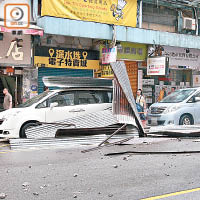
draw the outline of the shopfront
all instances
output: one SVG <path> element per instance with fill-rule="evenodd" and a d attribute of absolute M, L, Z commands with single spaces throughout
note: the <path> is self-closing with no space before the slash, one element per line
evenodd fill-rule
<path fill-rule="evenodd" d="M 14 106 L 22 102 L 22 97 L 23 89 L 22 91 L 23 81 L 23 69 L 25 68 L 29 68 L 32 66 L 31 61 L 31 36 L 29 35 L 13 35 L 13 33 L 1 33 L 2 37 L 2 40 L 0 40 L 0 50 L 1 48 L 0 55 L 0 107 L 2 107 L 3 97 L 2 93 L 2 89 L 6 87 L 9 91 L 11 94 L 13 98 L 13 104 Z"/>
<path fill-rule="evenodd" d="M 136 94 L 138 87 L 138 62 L 141 62 L 146 60 L 147 54 L 147 46 L 143 44 L 138 44 L 126 42 L 120 42 L 120 43 L 117 47 L 117 61 L 123 60 L 124 61 L 126 65 L 127 71 L 132 89 L 134 96 L 136 96 Z M 96 76 L 98 77 L 107 78 L 113 78 L 114 76 L 110 65 L 108 64 L 102 64 L 100 59 L 100 70 L 96 72 Z M 102 59 L 102 50 L 104 47 L 105 46 L 100 46 L 100 56 Z"/>
<path fill-rule="evenodd" d="M 140 66 L 140 73 L 142 73 L 143 81 L 142 79 L 141 86 L 143 91 L 147 91 L 147 99 L 149 98 L 152 100 L 150 101 L 147 100 L 149 104 L 156 102 L 158 99 L 159 93 L 164 87 L 166 95 L 171 93 L 172 88 L 179 89 L 189 87 L 193 87 L 200 86 L 198 80 L 200 73 L 200 50 L 195 49 L 181 48 L 177 47 L 161 46 L 159 47 L 160 51 L 158 55 L 152 54 L 147 60 L 147 63 L 141 63 Z M 152 65 L 158 68 L 153 72 L 149 73 L 150 67 L 152 70 Z M 148 63 L 152 59 L 154 59 L 154 64 L 151 62 Z M 162 60 L 162 59 L 158 58 L 164 58 L 165 67 Z M 164 67 L 164 75 L 161 68 Z M 150 90 L 153 92 L 151 96 Z M 160 73 L 152 74 L 156 72 Z"/>
<path fill-rule="evenodd" d="M 38 70 L 38 91 L 39 93 L 43 92 L 44 82 L 43 84 L 42 78 L 45 76 L 59 76 L 80 77 L 93 77 L 93 71 L 99 69 L 99 51 L 88 50 L 82 49 L 67 48 L 55 47 L 40 46 L 36 46 L 34 50 L 34 66 L 39 69 Z"/>

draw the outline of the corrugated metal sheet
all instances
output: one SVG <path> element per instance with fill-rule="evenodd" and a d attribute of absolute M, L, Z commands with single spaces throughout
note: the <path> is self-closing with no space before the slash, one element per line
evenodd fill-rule
<path fill-rule="evenodd" d="M 43 67 L 38 69 L 38 91 L 39 93 L 43 92 L 44 82 L 43 84 L 42 78 L 45 76 L 61 76 L 78 77 L 93 77 L 93 70 L 89 70 L 73 69 L 69 69 L 53 68 L 43 68 Z M 56 88 L 52 88 L 50 89 L 54 89 Z"/>
<path fill-rule="evenodd" d="M 85 77 L 77 77 L 59 76 L 47 76 L 43 77 L 43 81 L 46 86 L 51 87 L 57 86 L 58 87 L 63 88 L 80 87 L 107 87 L 112 88 L 112 80 L 110 79 L 97 78 Z"/>
<path fill-rule="evenodd" d="M 144 130 L 142 126 L 141 120 L 140 120 L 138 112 L 136 108 L 136 105 L 134 97 L 132 91 L 128 75 L 126 70 L 126 66 L 124 62 L 122 61 L 118 61 L 114 63 L 111 63 L 112 68 L 116 78 L 119 83 L 122 90 L 124 94 L 132 109 L 134 118 L 135 118 L 137 126 L 140 132 L 139 134 L 140 136 L 144 136 Z M 115 113 L 113 114 L 117 114 L 119 113 Z"/>
<path fill-rule="evenodd" d="M 57 122 L 59 123 L 57 126 L 56 124 L 46 124 L 28 129 L 26 131 L 27 138 L 39 138 L 50 137 L 54 137 L 56 136 L 56 132 L 60 129 L 80 128 L 87 128 L 104 127 L 115 124 L 119 123 L 118 122 L 116 118 L 112 113 L 112 111 L 108 109 L 109 110 L 99 111 L 101 112 L 96 112 L 84 115 L 75 117 L 61 121 Z M 68 126 L 68 124 L 75 124 L 75 128 L 74 126 Z M 67 124 L 66 125 L 59 125 L 60 124 Z"/>
<path fill-rule="evenodd" d="M 135 122 L 135 118 L 134 115 L 133 110 L 127 99 L 120 86 L 117 80 L 113 80 L 113 113 L 117 118 L 119 122 L 119 123 L 134 124 L 132 125 L 137 126 Z"/>
<path fill-rule="evenodd" d="M 12 150 L 35 150 L 44 149 L 71 148 L 75 148 L 83 146 L 89 145 L 90 147 L 95 146 L 107 138 L 107 135 L 103 134 L 101 135 L 79 136 L 76 136 L 64 138 L 49 138 L 29 139 L 9 139 L 9 142 Z M 111 142 L 115 142 L 125 138 L 129 138 L 133 136 L 133 134 L 123 134 L 121 135 L 116 135 L 112 137 Z M 135 136 L 136 138 L 138 137 L 136 136 Z"/>

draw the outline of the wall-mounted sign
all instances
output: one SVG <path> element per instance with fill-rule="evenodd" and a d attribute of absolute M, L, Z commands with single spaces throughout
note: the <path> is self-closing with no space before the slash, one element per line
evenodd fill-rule
<path fill-rule="evenodd" d="M 146 59 L 147 55 L 147 45 L 141 44 L 132 43 L 128 42 L 122 42 L 120 43 L 122 47 L 118 50 L 117 55 L 117 59 L 136 60 L 139 61 L 144 61 Z"/>
<path fill-rule="evenodd" d="M 151 57 L 153 58 L 148 58 L 147 61 L 147 75 L 165 75 L 166 61 L 166 57 Z"/>
<path fill-rule="evenodd" d="M 63 68 L 80 69 L 99 69 L 99 51 L 86 50 L 78 49 L 50 47 L 44 47 L 39 46 L 41 47 L 35 47 L 34 64 L 34 66 L 39 67 Z"/>
<path fill-rule="evenodd" d="M 102 51 L 102 64 L 110 64 L 108 63 L 116 62 L 117 54 L 117 47 L 113 47 L 115 48 L 103 48 Z"/>
<path fill-rule="evenodd" d="M 31 63 L 31 36 L 29 35 L 13 35 L 10 33 L 4 33 L 3 40 L 0 40 L 0 50 L 1 48 L 0 55 L 0 64 L 9 65 L 15 65 L 13 66 L 22 65 L 30 65 Z"/>
<path fill-rule="evenodd" d="M 182 68 L 199 69 L 200 65 L 199 66 L 200 60 L 200 51 L 199 49 L 195 49 L 181 48 L 177 47 L 163 46 L 162 56 L 166 56 L 169 57 L 169 66 L 182 66 Z"/>
<path fill-rule="evenodd" d="M 105 78 L 114 78 L 114 74 L 112 69 L 110 65 L 111 64 L 106 64 L 108 65 L 100 65 L 100 68 L 98 72 L 97 70 L 98 77 Z"/>
<path fill-rule="evenodd" d="M 120 43 L 121 47 L 122 48 L 118 48 L 117 51 L 117 59 L 122 60 L 139 61 L 144 61 L 146 59 L 147 55 L 147 45 L 141 44 L 132 43 L 128 42 L 122 42 Z M 101 53 L 100 57 L 102 58 L 102 49 L 104 48 L 102 44 L 100 47 L 100 53 Z"/>
<path fill-rule="evenodd" d="M 74 19 L 76 20 L 91 21 L 103 23 L 120 25 L 127 26 L 136 27 L 137 15 L 137 0 L 42 0 L 42 16 L 52 16 L 56 17 Z"/>

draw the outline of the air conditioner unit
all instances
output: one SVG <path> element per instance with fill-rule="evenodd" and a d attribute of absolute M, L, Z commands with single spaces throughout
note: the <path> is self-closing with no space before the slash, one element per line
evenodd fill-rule
<path fill-rule="evenodd" d="M 183 21 L 183 29 L 192 30 L 196 30 L 196 24 L 195 19 L 189 18 L 185 18 L 184 16 Z"/>

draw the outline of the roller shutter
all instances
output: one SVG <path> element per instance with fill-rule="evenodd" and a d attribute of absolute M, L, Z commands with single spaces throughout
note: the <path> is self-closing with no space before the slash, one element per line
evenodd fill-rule
<path fill-rule="evenodd" d="M 68 69 L 52 68 L 48 68 L 40 67 L 42 68 L 38 68 L 38 93 L 44 92 L 43 91 L 44 83 L 43 84 L 42 77 L 45 76 L 61 76 L 78 77 L 93 77 L 93 70 L 89 70 L 73 69 Z"/>

